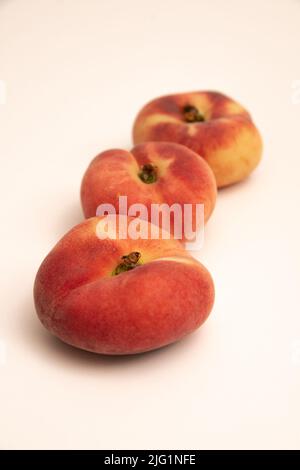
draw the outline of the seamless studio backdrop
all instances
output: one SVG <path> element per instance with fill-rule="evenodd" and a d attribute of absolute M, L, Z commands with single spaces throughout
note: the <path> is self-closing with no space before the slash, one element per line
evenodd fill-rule
<path fill-rule="evenodd" d="M 299 273 L 300 71 L 300 2 L 296 0 L 211 1 L 71 0 L 0 0 L 0 162 L 1 219 L 0 412 L 1 418 L 0 447 L 6 449 L 108 449 L 299 448 L 300 324 Z M 195 256 L 206 265 L 214 278 L 216 297 L 213 312 L 201 330 L 172 346 L 142 356 L 117 358 L 99 356 L 76 350 L 51 337 L 41 326 L 34 311 L 32 287 L 36 271 L 43 258 L 65 232 L 83 219 L 79 196 L 81 178 L 90 160 L 99 152 L 111 148 L 132 148 L 131 129 L 136 112 L 149 100 L 164 94 L 206 89 L 220 91 L 240 101 L 251 113 L 264 139 L 263 159 L 256 171 L 245 182 L 220 191 L 216 208 L 206 228 L 204 247 Z"/>

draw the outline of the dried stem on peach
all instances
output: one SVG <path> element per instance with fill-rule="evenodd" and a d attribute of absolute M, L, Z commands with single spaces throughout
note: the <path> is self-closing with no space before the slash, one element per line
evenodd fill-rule
<path fill-rule="evenodd" d="M 157 168 L 153 165 L 151 163 L 143 165 L 139 174 L 139 178 L 145 183 L 147 184 L 151 184 L 157 181 Z"/>
<path fill-rule="evenodd" d="M 183 109 L 183 113 L 185 121 L 190 123 L 197 122 L 201 122 L 205 121 L 205 118 L 204 117 L 195 106 L 190 105 L 186 105 Z"/>
<path fill-rule="evenodd" d="M 141 256 L 141 253 L 137 252 L 132 252 L 127 255 L 123 255 L 121 258 L 122 260 L 115 269 L 112 274 L 117 275 L 123 272 L 125 272 L 133 269 L 139 265 L 139 261 Z"/>

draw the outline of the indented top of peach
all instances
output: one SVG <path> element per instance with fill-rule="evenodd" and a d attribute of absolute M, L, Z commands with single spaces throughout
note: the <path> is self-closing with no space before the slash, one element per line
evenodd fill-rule
<path fill-rule="evenodd" d="M 134 251 L 136 252 L 132 252 L 127 255 L 123 255 L 120 262 L 116 267 L 113 272 L 112 275 L 117 275 L 135 268 L 140 264 L 139 261 L 141 257 L 141 253 Z"/>
<path fill-rule="evenodd" d="M 137 115 L 133 128 L 133 138 L 135 145 L 150 141 L 163 142 L 171 142 L 181 144 L 189 148 L 205 159 L 213 171 L 219 188 L 242 180 L 248 176 L 257 165 L 260 160 L 262 152 L 262 140 L 260 134 L 253 121 L 249 112 L 238 102 L 222 93 L 214 91 L 198 91 L 169 95 L 156 98 L 144 106 Z"/>
<path fill-rule="evenodd" d="M 222 93 L 214 91 L 196 91 L 194 92 L 182 93 L 163 96 L 155 99 L 147 103 L 138 114 L 137 119 L 151 117 L 151 121 L 155 120 L 153 116 L 160 116 L 159 120 L 162 122 L 173 122 L 174 118 L 182 122 L 189 123 L 201 123 L 212 119 L 216 119 L 236 115 L 242 115 L 250 119 L 250 115 L 242 105 L 228 96 Z"/>
<path fill-rule="evenodd" d="M 186 105 L 183 109 L 183 116 L 185 121 L 191 123 L 198 122 L 202 122 L 205 120 L 204 115 L 200 113 L 198 109 L 194 106 L 190 105 Z"/>

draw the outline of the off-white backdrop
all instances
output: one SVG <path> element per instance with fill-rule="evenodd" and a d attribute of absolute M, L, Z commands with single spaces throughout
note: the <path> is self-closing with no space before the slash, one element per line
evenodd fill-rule
<path fill-rule="evenodd" d="M 300 163 L 300 0 L 261 1 L 131 0 L 0 0 L 0 125 L 1 191 L 0 448 L 186 448 L 291 448 L 300 446 L 300 305 L 299 301 L 300 265 L 299 183 Z M 216 89 L 231 95 L 250 109 L 264 137 L 264 158 L 256 172 L 245 182 L 220 192 L 217 207 L 207 227 L 204 247 L 198 257 L 210 270 L 215 280 L 216 300 L 212 315 L 201 330 L 176 345 L 138 357 L 106 358 L 75 350 L 50 337 L 35 317 L 32 298 L 32 285 L 36 271 L 43 258 L 61 236 L 82 218 L 79 197 L 80 179 L 89 161 L 99 151 L 113 147 L 131 148 L 131 125 L 137 111 L 148 100 L 162 94 L 197 89 Z"/>

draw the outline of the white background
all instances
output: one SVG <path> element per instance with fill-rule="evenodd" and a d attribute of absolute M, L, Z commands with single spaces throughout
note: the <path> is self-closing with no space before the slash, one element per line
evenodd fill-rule
<path fill-rule="evenodd" d="M 1 191 L 0 407 L 0 448 L 161 448 L 291 448 L 300 446 L 300 232 L 299 214 L 300 128 L 300 1 L 134 0 L 0 0 L 0 74 L 1 84 L 0 127 Z M 210 270 L 215 280 L 216 300 L 212 315 L 201 330 L 176 345 L 137 357 L 109 358 L 78 351 L 59 342 L 43 330 L 35 315 L 32 298 L 32 284 L 40 262 L 60 237 L 82 218 L 79 195 L 81 177 L 91 158 L 101 151 L 113 147 L 130 148 L 132 122 L 139 108 L 149 100 L 162 94 L 213 88 L 234 97 L 249 109 L 262 133 L 265 145 L 263 161 L 255 173 L 242 184 L 220 191 L 216 209 L 207 227 L 205 245 L 198 257 Z"/>

